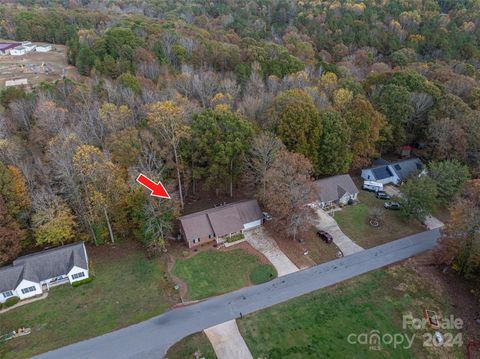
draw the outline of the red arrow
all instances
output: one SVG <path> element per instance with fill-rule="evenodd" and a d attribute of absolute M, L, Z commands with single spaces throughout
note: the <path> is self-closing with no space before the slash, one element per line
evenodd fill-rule
<path fill-rule="evenodd" d="M 151 196 L 170 199 L 172 198 L 170 196 L 163 185 L 160 181 L 157 183 L 154 182 L 144 175 L 140 174 L 137 178 L 136 181 L 152 191 Z"/>

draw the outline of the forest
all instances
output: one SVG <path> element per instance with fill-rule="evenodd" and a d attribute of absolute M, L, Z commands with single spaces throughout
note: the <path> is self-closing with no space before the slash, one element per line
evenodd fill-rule
<path fill-rule="evenodd" d="M 251 185 L 263 206 L 286 228 L 294 232 L 305 222 L 304 204 L 314 197 L 312 179 L 355 171 L 371 164 L 372 160 L 408 145 L 414 147 L 431 170 L 431 176 L 405 188 L 412 197 L 423 194 L 422 201 L 450 207 L 453 219 L 447 226 L 439 261 L 451 264 L 453 259 L 464 276 L 480 275 L 480 2 L 473 0 L 367 0 L 363 1 L 227 0 L 208 1 L 130 0 L 23 0 L 2 2 L 0 9 L 0 36 L 5 39 L 67 44 L 69 64 L 75 65 L 81 77 L 42 84 L 31 91 L 11 87 L 0 92 L 0 264 L 7 264 L 25 251 L 84 239 L 97 245 L 131 237 L 143 242 L 150 256 L 162 253 L 166 241 L 174 237 L 174 219 L 181 213 L 187 199 L 203 189 L 232 196 L 241 186 Z M 173 201 L 150 200 L 146 192 L 134 183 L 139 172 L 165 183 Z M 408 215 L 421 213 L 412 209 Z"/>

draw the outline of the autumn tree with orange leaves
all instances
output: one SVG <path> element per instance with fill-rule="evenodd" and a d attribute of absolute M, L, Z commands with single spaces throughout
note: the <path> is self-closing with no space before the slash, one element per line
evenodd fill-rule
<path fill-rule="evenodd" d="M 451 265 L 458 270 L 461 275 L 467 278 L 479 277 L 480 271 L 480 180 L 476 179 L 467 182 L 464 189 L 450 209 L 451 218 L 446 224 L 436 254 L 437 259 L 441 263 Z"/>

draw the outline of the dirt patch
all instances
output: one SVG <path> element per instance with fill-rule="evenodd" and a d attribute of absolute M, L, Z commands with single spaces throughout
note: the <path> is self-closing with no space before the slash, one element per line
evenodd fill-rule
<path fill-rule="evenodd" d="M 131 255 L 131 253 L 136 251 L 143 250 L 142 244 L 137 241 L 131 240 L 124 241 L 119 241 L 115 243 L 107 243 L 97 246 L 93 245 L 95 244 L 87 243 L 86 245 L 89 258 L 95 262 L 116 261 L 127 256 Z"/>
<path fill-rule="evenodd" d="M 185 199 L 185 206 L 183 214 L 188 214 L 214 207 L 216 205 L 226 203 L 230 203 L 246 199 L 251 199 L 255 197 L 255 190 L 250 186 L 244 185 L 234 186 L 233 197 L 231 197 L 227 194 L 220 192 L 218 193 L 214 190 L 210 190 L 199 188 L 198 187 L 195 193 L 189 193 Z"/>
<path fill-rule="evenodd" d="M 475 343 L 480 344 L 480 324 L 476 321 L 480 319 L 480 299 L 473 294 L 480 286 L 480 280 L 474 281 L 466 281 L 450 270 L 444 272 L 442 267 L 431 265 L 432 261 L 431 255 L 427 254 L 406 261 L 404 265 L 413 270 L 430 285 L 430 290 L 435 293 L 439 298 L 444 298 L 449 305 L 450 312 L 457 318 L 461 318 L 463 321 L 464 346 L 466 351 L 469 344 Z M 480 358 L 480 345 L 476 349 L 472 348 L 470 358 L 468 359 Z"/>
<path fill-rule="evenodd" d="M 174 275 L 172 270 L 175 264 L 176 258 L 169 254 L 167 254 L 167 270 L 169 275 L 171 279 L 175 284 L 179 286 L 178 292 L 182 303 L 186 300 L 187 296 L 188 288 L 187 284 L 181 279 L 178 277 Z"/>
<path fill-rule="evenodd" d="M 46 53 L 42 53 L 33 51 L 24 55 L 18 56 L 5 55 L 0 57 L 0 87 L 5 87 L 5 80 L 27 79 L 29 86 L 33 86 L 43 81 L 53 81 L 58 80 L 64 77 L 75 79 L 79 76 L 75 68 L 68 65 L 66 56 L 67 50 L 65 46 L 61 45 L 52 45 L 52 50 Z"/>

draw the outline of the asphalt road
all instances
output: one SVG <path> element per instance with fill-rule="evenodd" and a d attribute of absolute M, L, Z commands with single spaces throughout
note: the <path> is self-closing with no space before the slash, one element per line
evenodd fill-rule
<path fill-rule="evenodd" d="M 191 334 L 238 317 L 240 312 L 244 315 L 257 311 L 345 280 L 408 258 L 433 248 L 439 235 L 439 230 L 435 229 L 404 238 L 307 269 L 286 275 L 264 284 L 245 288 L 220 296 L 209 299 L 190 306 L 172 310 L 146 321 L 106 334 L 39 355 L 36 359 L 92 359 L 155 358 L 162 359 L 169 347 L 181 339 Z"/>

